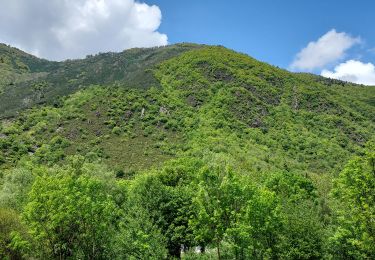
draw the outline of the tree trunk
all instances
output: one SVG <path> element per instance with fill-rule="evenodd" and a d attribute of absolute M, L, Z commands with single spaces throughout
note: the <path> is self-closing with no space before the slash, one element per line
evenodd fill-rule
<path fill-rule="evenodd" d="M 217 252 L 218 260 L 221 260 L 220 245 L 220 241 L 217 241 Z"/>

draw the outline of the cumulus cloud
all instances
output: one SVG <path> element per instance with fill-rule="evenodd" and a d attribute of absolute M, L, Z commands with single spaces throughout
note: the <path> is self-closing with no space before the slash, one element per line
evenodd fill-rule
<path fill-rule="evenodd" d="M 321 73 L 322 76 L 352 82 L 360 84 L 369 85 L 375 85 L 375 68 L 374 64 L 370 63 L 363 63 L 360 61 L 353 60 L 349 60 L 340 64 L 334 68 L 334 71 L 324 70 Z"/>
<path fill-rule="evenodd" d="M 119 51 L 133 47 L 147 47 L 164 45 L 168 44 L 167 35 L 158 32 L 162 15 L 158 6 L 153 6 L 131 0 L 12 0 L 0 0 L 0 40 L 41 57 L 58 60 L 83 57 L 88 54 L 109 51 Z"/>
<path fill-rule="evenodd" d="M 290 66 L 291 70 L 305 70 L 310 71 L 314 69 L 321 68 L 344 57 L 346 51 L 354 45 L 360 43 L 360 37 L 352 37 L 344 32 L 337 32 L 334 28 L 322 36 L 316 41 L 311 42 L 297 54 L 294 60 Z"/>

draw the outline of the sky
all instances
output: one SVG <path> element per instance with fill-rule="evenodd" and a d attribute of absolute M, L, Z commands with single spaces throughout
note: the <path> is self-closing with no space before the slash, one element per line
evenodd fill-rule
<path fill-rule="evenodd" d="M 144 0 L 140 1 L 124 0 L 0 0 L 0 41 L 47 59 L 58 60 L 84 57 L 88 54 L 110 51 L 120 51 L 134 47 L 149 47 L 184 42 L 190 42 L 224 46 L 249 55 L 262 61 L 296 72 L 309 72 L 329 77 L 375 86 L 375 35 L 374 26 L 375 1 L 371 0 L 245 0 Z"/>

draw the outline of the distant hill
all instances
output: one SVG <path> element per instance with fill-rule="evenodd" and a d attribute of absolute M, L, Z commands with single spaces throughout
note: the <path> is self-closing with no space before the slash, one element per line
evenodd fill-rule
<path fill-rule="evenodd" d="M 61 62 L 53 62 L 38 58 L 15 48 L 2 44 L 0 44 L 0 118 L 13 115 L 18 111 L 30 107 L 35 104 L 46 103 L 50 103 L 60 97 L 73 93 L 77 90 L 92 84 L 118 84 L 124 86 L 130 86 L 136 88 L 143 88 L 158 84 L 149 70 L 156 64 L 189 50 L 200 47 L 199 45 L 191 44 L 180 44 L 164 47 L 148 49 L 144 48 L 127 50 L 120 53 L 104 53 L 96 55 L 89 55 L 86 59 L 69 60 Z"/>

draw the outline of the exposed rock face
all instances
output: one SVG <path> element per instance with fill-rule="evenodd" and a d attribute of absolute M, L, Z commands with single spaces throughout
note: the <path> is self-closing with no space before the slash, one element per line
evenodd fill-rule
<path fill-rule="evenodd" d="M 198 107 L 201 103 L 194 95 L 190 95 L 186 98 L 188 99 L 186 100 L 189 105 L 193 107 Z"/>
<path fill-rule="evenodd" d="M 60 133 L 64 131 L 64 128 L 61 126 L 56 129 L 56 133 Z"/>
<path fill-rule="evenodd" d="M 125 119 L 130 119 L 133 114 L 134 113 L 130 110 L 126 110 L 128 111 L 125 111 L 124 116 Z"/>
<path fill-rule="evenodd" d="M 164 114 L 169 115 L 169 111 L 166 107 L 162 106 L 161 106 L 159 110 L 160 115 L 161 114 Z"/>

